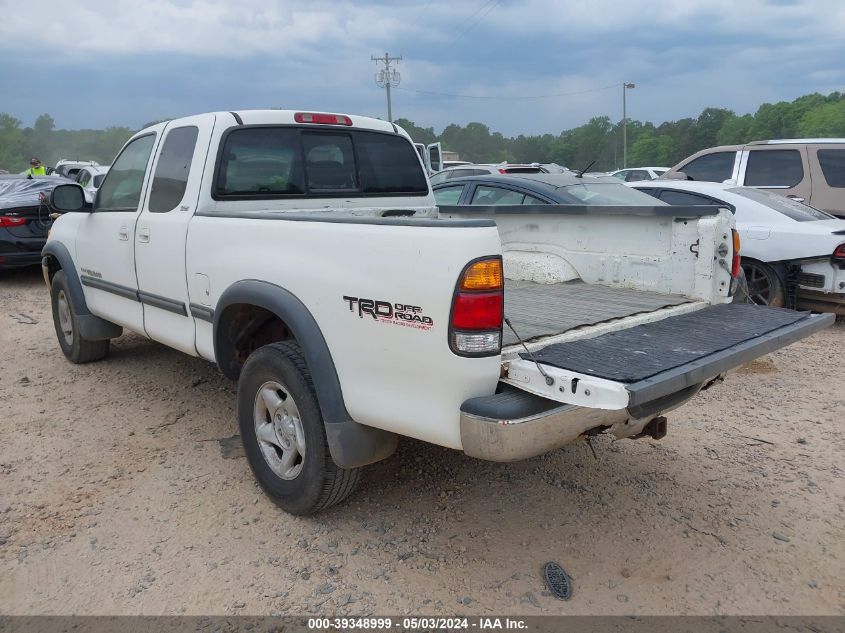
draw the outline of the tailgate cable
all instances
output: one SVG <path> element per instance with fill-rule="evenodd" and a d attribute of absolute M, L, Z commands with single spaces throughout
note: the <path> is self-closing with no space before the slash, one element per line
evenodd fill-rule
<path fill-rule="evenodd" d="M 737 279 L 737 290 L 741 291 L 745 296 L 749 304 L 755 304 L 754 300 L 750 295 L 747 290 L 747 280 L 745 280 L 745 284 L 741 283 L 739 279 Z M 731 270 L 724 259 L 719 259 L 718 261 L 721 267 L 726 271 L 733 277 Z"/>
<path fill-rule="evenodd" d="M 554 383 L 554 378 L 547 374 L 524 342 L 513 327 L 509 319 L 505 316 L 503 316 L 504 321 L 522 346 L 532 362 L 535 364 L 538 370 L 545 379 L 546 384 L 551 387 Z"/>

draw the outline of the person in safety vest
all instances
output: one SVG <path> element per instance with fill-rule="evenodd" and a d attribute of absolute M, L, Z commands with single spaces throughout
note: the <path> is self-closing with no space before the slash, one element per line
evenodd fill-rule
<path fill-rule="evenodd" d="M 30 161 L 30 168 L 24 172 L 28 178 L 32 178 L 36 176 L 46 176 L 47 174 L 46 169 L 41 163 L 40 159 L 33 157 Z"/>

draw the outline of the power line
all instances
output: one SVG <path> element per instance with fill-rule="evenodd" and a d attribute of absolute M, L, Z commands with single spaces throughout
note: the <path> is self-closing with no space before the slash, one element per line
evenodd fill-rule
<path fill-rule="evenodd" d="M 419 20 L 427 10 L 430 6 L 432 4 L 433 0 L 428 0 L 428 1 L 424 6 L 423 8 L 417 15 L 411 23 L 412 25 L 416 25 L 419 21 Z"/>
<path fill-rule="evenodd" d="M 422 94 L 447 97 L 489 100 L 519 100 L 542 99 L 554 98 L 578 95 L 618 88 L 618 82 L 607 86 L 578 91 L 539 95 L 502 96 L 457 94 L 396 87 L 394 89 Z"/>
<path fill-rule="evenodd" d="M 499 0 L 487 0 L 467 19 L 471 21 L 473 17 L 481 13 L 477 19 L 473 22 L 472 22 L 451 41 L 443 49 L 448 49 L 452 46 L 477 24 L 498 5 Z"/>

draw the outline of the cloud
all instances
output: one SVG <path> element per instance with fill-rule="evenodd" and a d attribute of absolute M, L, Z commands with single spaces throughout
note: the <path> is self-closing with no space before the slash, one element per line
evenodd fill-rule
<path fill-rule="evenodd" d="M 434 127 L 480 120 L 507 134 L 553 132 L 585 122 L 593 115 L 621 116 L 621 89 L 593 90 L 631 80 L 639 85 L 630 95 L 631 116 L 654 121 L 695 115 L 706 106 L 728 107 L 741 112 L 755 109 L 760 102 L 794 98 L 807 92 L 835 90 L 842 82 L 841 59 L 845 59 L 845 4 L 839 0 L 745 0 L 647 0 L 624 2 L 605 0 L 476 0 L 460 3 L 443 0 L 416 0 L 400 3 L 313 0 L 309 2 L 205 0 L 113 0 L 108 3 L 22 3 L 0 0 L 0 49 L 5 59 L 2 82 L 17 89 L 5 92 L 3 108 L 29 123 L 47 108 L 61 125 L 95 127 L 111 124 L 138 125 L 152 119 L 232 107 L 303 107 L 385 116 L 384 93 L 374 85 L 372 54 L 401 54 L 402 85 L 394 94 L 394 114 Z M 484 100 L 433 95 L 428 92 L 497 97 Z M 557 93 L 581 93 L 553 99 L 511 99 Z M 38 60 L 38 73 L 32 72 L 33 57 Z"/>
<path fill-rule="evenodd" d="M 45 15 L 43 3 L 20 3 L 12 9 L 11 1 L 3 2 L 3 19 L 0 23 L 0 47 L 11 50 L 32 48 L 32 42 L 38 42 L 41 50 L 74 56 L 78 54 L 152 54 L 165 53 L 198 56 L 242 58 L 260 55 L 305 59 L 318 49 L 323 51 L 330 47 L 339 53 L 350 46 L 358 46 L 363 39 L 381 40 L 398 29 L 398 17 L 372 4 L 355 5 L 349 2 L 274 2 L 255 0 L 241 0 L 237 3 L 213 0 L 196 0 L 184 3 L 162 0 L 114 0 L 108 3 L 71 3 L 53 2 Z"/>

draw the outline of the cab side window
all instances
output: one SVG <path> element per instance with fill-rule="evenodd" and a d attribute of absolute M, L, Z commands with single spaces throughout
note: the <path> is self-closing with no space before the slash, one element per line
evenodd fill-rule
<path fill-rule="evenodd" d="M 181 203 L 186 189 L 193 156 L 198 134 L 198 129 L 195 125 L 173 129 L 168 132 L 158 159 L 152 185 L 149 203 L 149 211 L 159 213 L 171 211 Z"/>
<path fill-rule="evenodd" d="M 155 134 L 147 134 L 130 142 L 116 159 L 99 190 L 99 194 L 97 198 L 97 210 L 110 211 L 136 211 L 140 200 L 144 178 L 155 138 Z"/>

